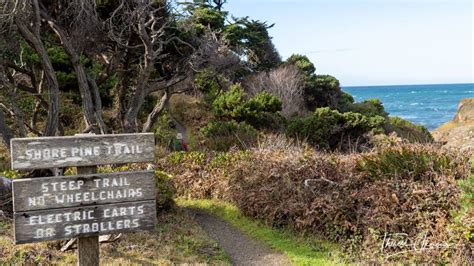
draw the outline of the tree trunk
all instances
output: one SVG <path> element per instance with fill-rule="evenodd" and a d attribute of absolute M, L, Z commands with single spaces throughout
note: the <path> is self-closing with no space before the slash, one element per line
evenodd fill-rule
<path fill-rule="evenodd" d="M 143 128 L 142 132 L 144 133 L 149 132 L 153 129 L 156 122 L 156 120 L 160 114 L 164 109 L 169 101 L 170 97 L 170 93 L 168 89 L 166 90 L 165 90 L 163 95 L 160 100 L 155 106 L 150 114 L 148 115 L 147 120 L 143 126 Z"/>
<path fill-rule="evenodd" d="M 13 134 L 10 128 L 6 123 L 4 114 L 2 110 L 0 108 L 0 134 L 5 145 L 9 150 L 10 148 L 10 139 L 13 138 Z"/>
<path fill-rule="evenodd" d="M 146 64 L 145 68 L 142 72 L 138 77 L 136 91 L 132 94 L 127 111 L 125 114 L 123 123 L 124 127 L 124 131 L 128 133 L 137 132 L 137 127 L 136 123 L 139 112 L 142 106 L 145 101 L 145 97 L 147 96 L 147 88 L 146 86 L 148 82 L 152 69 L 151 64 Z"/>
<path fill-rule="evenodd" d="M 45 71 L 41 71 L 40 78 L 39 82 L 36 85 L 38 96 L 35 100 L 35 103 L 33 111 L 31 118 L 30 125 L 33 129 L 37 130 L 38 115 L 40 111 L 42 101 L 39 95 L 41 95 L 43 90 L 44 72 Z M 46 108 L 47 110 L 47 105 Z"/>
<path fill-rule="evenodd" d="M 29 43 L 39 56 L 40 63 L 44 72 L 45 76 L 46 83 L 48 88 L 48 99 L 49 97 L 48 113 L 44 135 L 48 136 L 52 136 L 56 134 L 58 128 L 59 120 L 59 110 L 60 106 L 59 101 L 59 85 L 51 61 L 43 44 L 41 40 L 39 35 L 35 35 L 22 20 L 21 18 L 15 18 L 15 23 L 24 39 Z"/>
<path fill-rule="evenodd" d="M 103 122 L 102 110 L 102 106 L 99 89 L 94 79 L 89 77 L 88 76 L 88 80 L 94 99 L 94 104 L 97 122 L 101 134 L 105 134 L 107 133 L 107 129 L 104 120 Z"/>
<path fill-rule="evenodd" d="M 42 12 L 43 17 L 48 20 L 48 23 L 51 28 L 56 34 L 60 40 L 63 47 L 68 55 L 70 56 L 71 62 L 76 73 L 78 85 L 82 100 L 82 107 L 84 115 L 84 119 L 86 124 L 86 128 L 93 127 L 94 129 L 97 125 L 96 120 L 94 113 L 94 105 L 92 100 L 91 91 L 89 87 L 87 76 L 84 66 L 81 64 L 79 55 L 77 51 L 74 47 L 71 40 L 66 31 L 57 24 L 44 12 Z"/>

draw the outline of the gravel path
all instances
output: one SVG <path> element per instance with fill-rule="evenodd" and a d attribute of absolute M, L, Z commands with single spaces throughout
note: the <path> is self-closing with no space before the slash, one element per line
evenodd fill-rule
<path fill-rule="evenodd" d="M 231 225 L 223 221 L 218 218 L 203 211 L 193 209 L 190 211 L 200 225 L 212 238 L 216 240 L 229 256 L 233 265 L 290 265 L 289 259 L 285 256 L 272 250 L 268 247 L 246 235 Z"/>

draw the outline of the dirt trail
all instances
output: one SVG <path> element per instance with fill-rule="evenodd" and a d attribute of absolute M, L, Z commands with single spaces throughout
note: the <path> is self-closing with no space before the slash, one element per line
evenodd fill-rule
<path fill-rule="evenodd" d="M 189 211 L 200 225 L 210 236 L 216 240 L 229 256 L 233 265 L 290 265 L 290 261 L 287 257 L 272 250 L 268 247 L 244 234 L 239 230 L 218 218 L 203 211 L 193 209 Z"/>

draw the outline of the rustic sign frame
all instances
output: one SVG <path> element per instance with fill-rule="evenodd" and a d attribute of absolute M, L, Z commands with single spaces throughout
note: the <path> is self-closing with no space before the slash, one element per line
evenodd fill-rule
<path fill-rule="evenodd" d="M 25 170 L 67 167 L 77 167 L 77 175 L 22 179 L 13 180 L 13 197 L 15 224 L 15 243 L 20 244 L 78 237 L 78 265 L 99 265 L 99 251 L 98 236 L 102 234 L 148 230 L 153 230 L 156 225 L 156 191 L 153 171 L 122 172 L 103 174 L 97 174 L 97 165 L 149 162 L 155 161 L 154 135 L 150 133 L 138 133 L 136 134 L 99 135 L 91 134 L 79 134 L 75 136 L 30 138 L 16 138 L 11 140 L 11 153 L 12 169 Z"/>

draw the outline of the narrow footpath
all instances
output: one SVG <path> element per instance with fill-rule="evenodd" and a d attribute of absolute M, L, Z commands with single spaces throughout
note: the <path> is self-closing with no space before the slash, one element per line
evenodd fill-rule
<path fill-rule="evenodd" d="M 256 240 L 251 238 L 233 226 L 212 215 L 200 210 L 190 209 L 190 213 L 208 234 L 208 235 L 214 239 L 229 256 L 233 265 L 290 265 L 290 260 L 285 256 L 275 251 Z"/>

